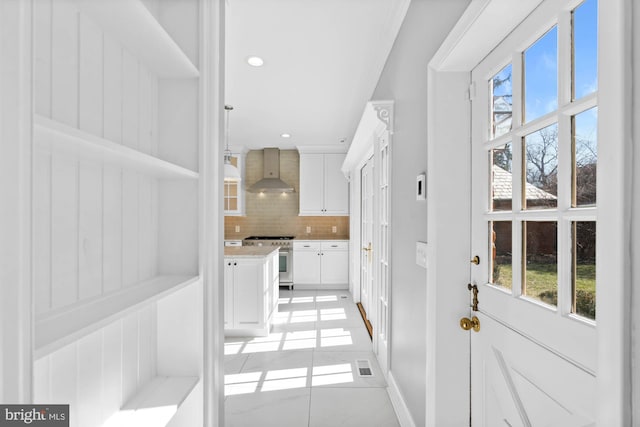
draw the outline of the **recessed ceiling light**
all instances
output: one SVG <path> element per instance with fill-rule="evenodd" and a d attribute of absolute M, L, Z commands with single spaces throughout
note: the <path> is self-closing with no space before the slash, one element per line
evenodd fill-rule
<path fill-rule="evenodd" d="M 281 137 L 284 138 L 290 138 L 291 136 L 291 135 L 287 133 L 285 133 L 281 134 Z"/>
<path fill-rule="evenodd" d="M 263 65 L 264 64 L 264 60 L 261 58 L 257 56 L 252 56 L 248 58 L 247 59 L 248 64 L 255 67 L 259 67 Z"/>

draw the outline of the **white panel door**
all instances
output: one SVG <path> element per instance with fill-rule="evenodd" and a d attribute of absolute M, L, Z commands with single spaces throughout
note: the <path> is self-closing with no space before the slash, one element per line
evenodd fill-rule
<path fill-rule="evenodd" d="M 321 279 L 323 287 L 331 288 L 331 285 L 344 285 L 348 284 L 348 269 L 349 265 L 348 258 L 348 251 L 336 250 L 323 250 L 321 257 Z"/>
<path fill-rule="evenodd" d="M 320 249 L 316 250 L 295 250 L 293 257 L 293 264 L 294 284 L 319 284 L 321 279 L 320 262 Z"/>
<path fill-rule="evenodd" d="M 266 295 L 262 294 L 265 290 L 262 286 L 265 282 L 263 263 L 254 260 L 236 259 L 233 260 L 234 268 L 234 317 L 236 327 L 240 328 L 259 325 L 263 317 L 263 302 Z"/>
<path fill-rule="evenodd" d="M 585 96 L 577 80 L 582 73 L 589 73 L 589 63 L 573 55 L 591 55 L 595 65 L 596 37 L 585 36 L 584 29 L 597 34 L 596 0 L 574 1 L 546 0 L 471 72 L 476 92 L 472 102 L 472 128 L 471 257 L 479 257 L 471 264 L 471 283 L 479 289 L 477 310 L 472 307 L 468 316 L 479 320 L 479 331 L 470 331 L 471 337 L 471 414 L 473 426 L 595 426 L 596 391 L 595 246 L 596 207 L 595 200 L 595 170 L 597 163 L 597 101 L 595 90 Z M 597 86 L 595 68 L 590 81 Z"/>
<path fill-rule="evenodd" d="M 225 258 L 224 261 L 224 328 L 232 328 L 234 325 L 234 268 L 234 259 Z"/>

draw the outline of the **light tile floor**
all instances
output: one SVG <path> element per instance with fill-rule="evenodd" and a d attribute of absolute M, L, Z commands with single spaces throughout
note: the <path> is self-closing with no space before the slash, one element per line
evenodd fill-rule
<path fill-rule="evenodd" d="M 251 338 L 225 338 L 225 395 L 226 427 L 259 427 L 267 426 L 290 427 L 332 427 L 339 426 L 368 427 L 390 427 L 399 426 L 397 419 L 386 391 L 386 384 L 371 348 L 371 341 L 349 291 L 310 291 L 281 289 L 278 313 L 276 313 L 271 334 L 267 337 Z M 356 360 L 368 360 L 373 370 L 373 377 L 362 377 L 357 374 Z"/>

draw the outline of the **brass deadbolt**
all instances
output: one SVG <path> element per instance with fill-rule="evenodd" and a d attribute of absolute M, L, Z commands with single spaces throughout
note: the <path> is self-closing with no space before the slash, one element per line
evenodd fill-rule
<path fill-rule="evenodd" d="M 477 316 L 473 316 L 471 319 L 464 317 L 460 319 L 460 325 L 463 330 L 467 331 L 471 329 L 472 329 L 476 332 L 479 332 L 480 328 L 480 322 Z"/>

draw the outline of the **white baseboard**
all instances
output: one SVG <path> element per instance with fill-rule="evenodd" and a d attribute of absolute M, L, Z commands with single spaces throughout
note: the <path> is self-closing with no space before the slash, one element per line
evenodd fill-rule
<path fill-rule="evenodd" d="M 396 382 L 390 370 L 388 376 L 388 384 L 387 391 L 401 427 L 416 427 L 414 420 L 413 420 Z"/>

